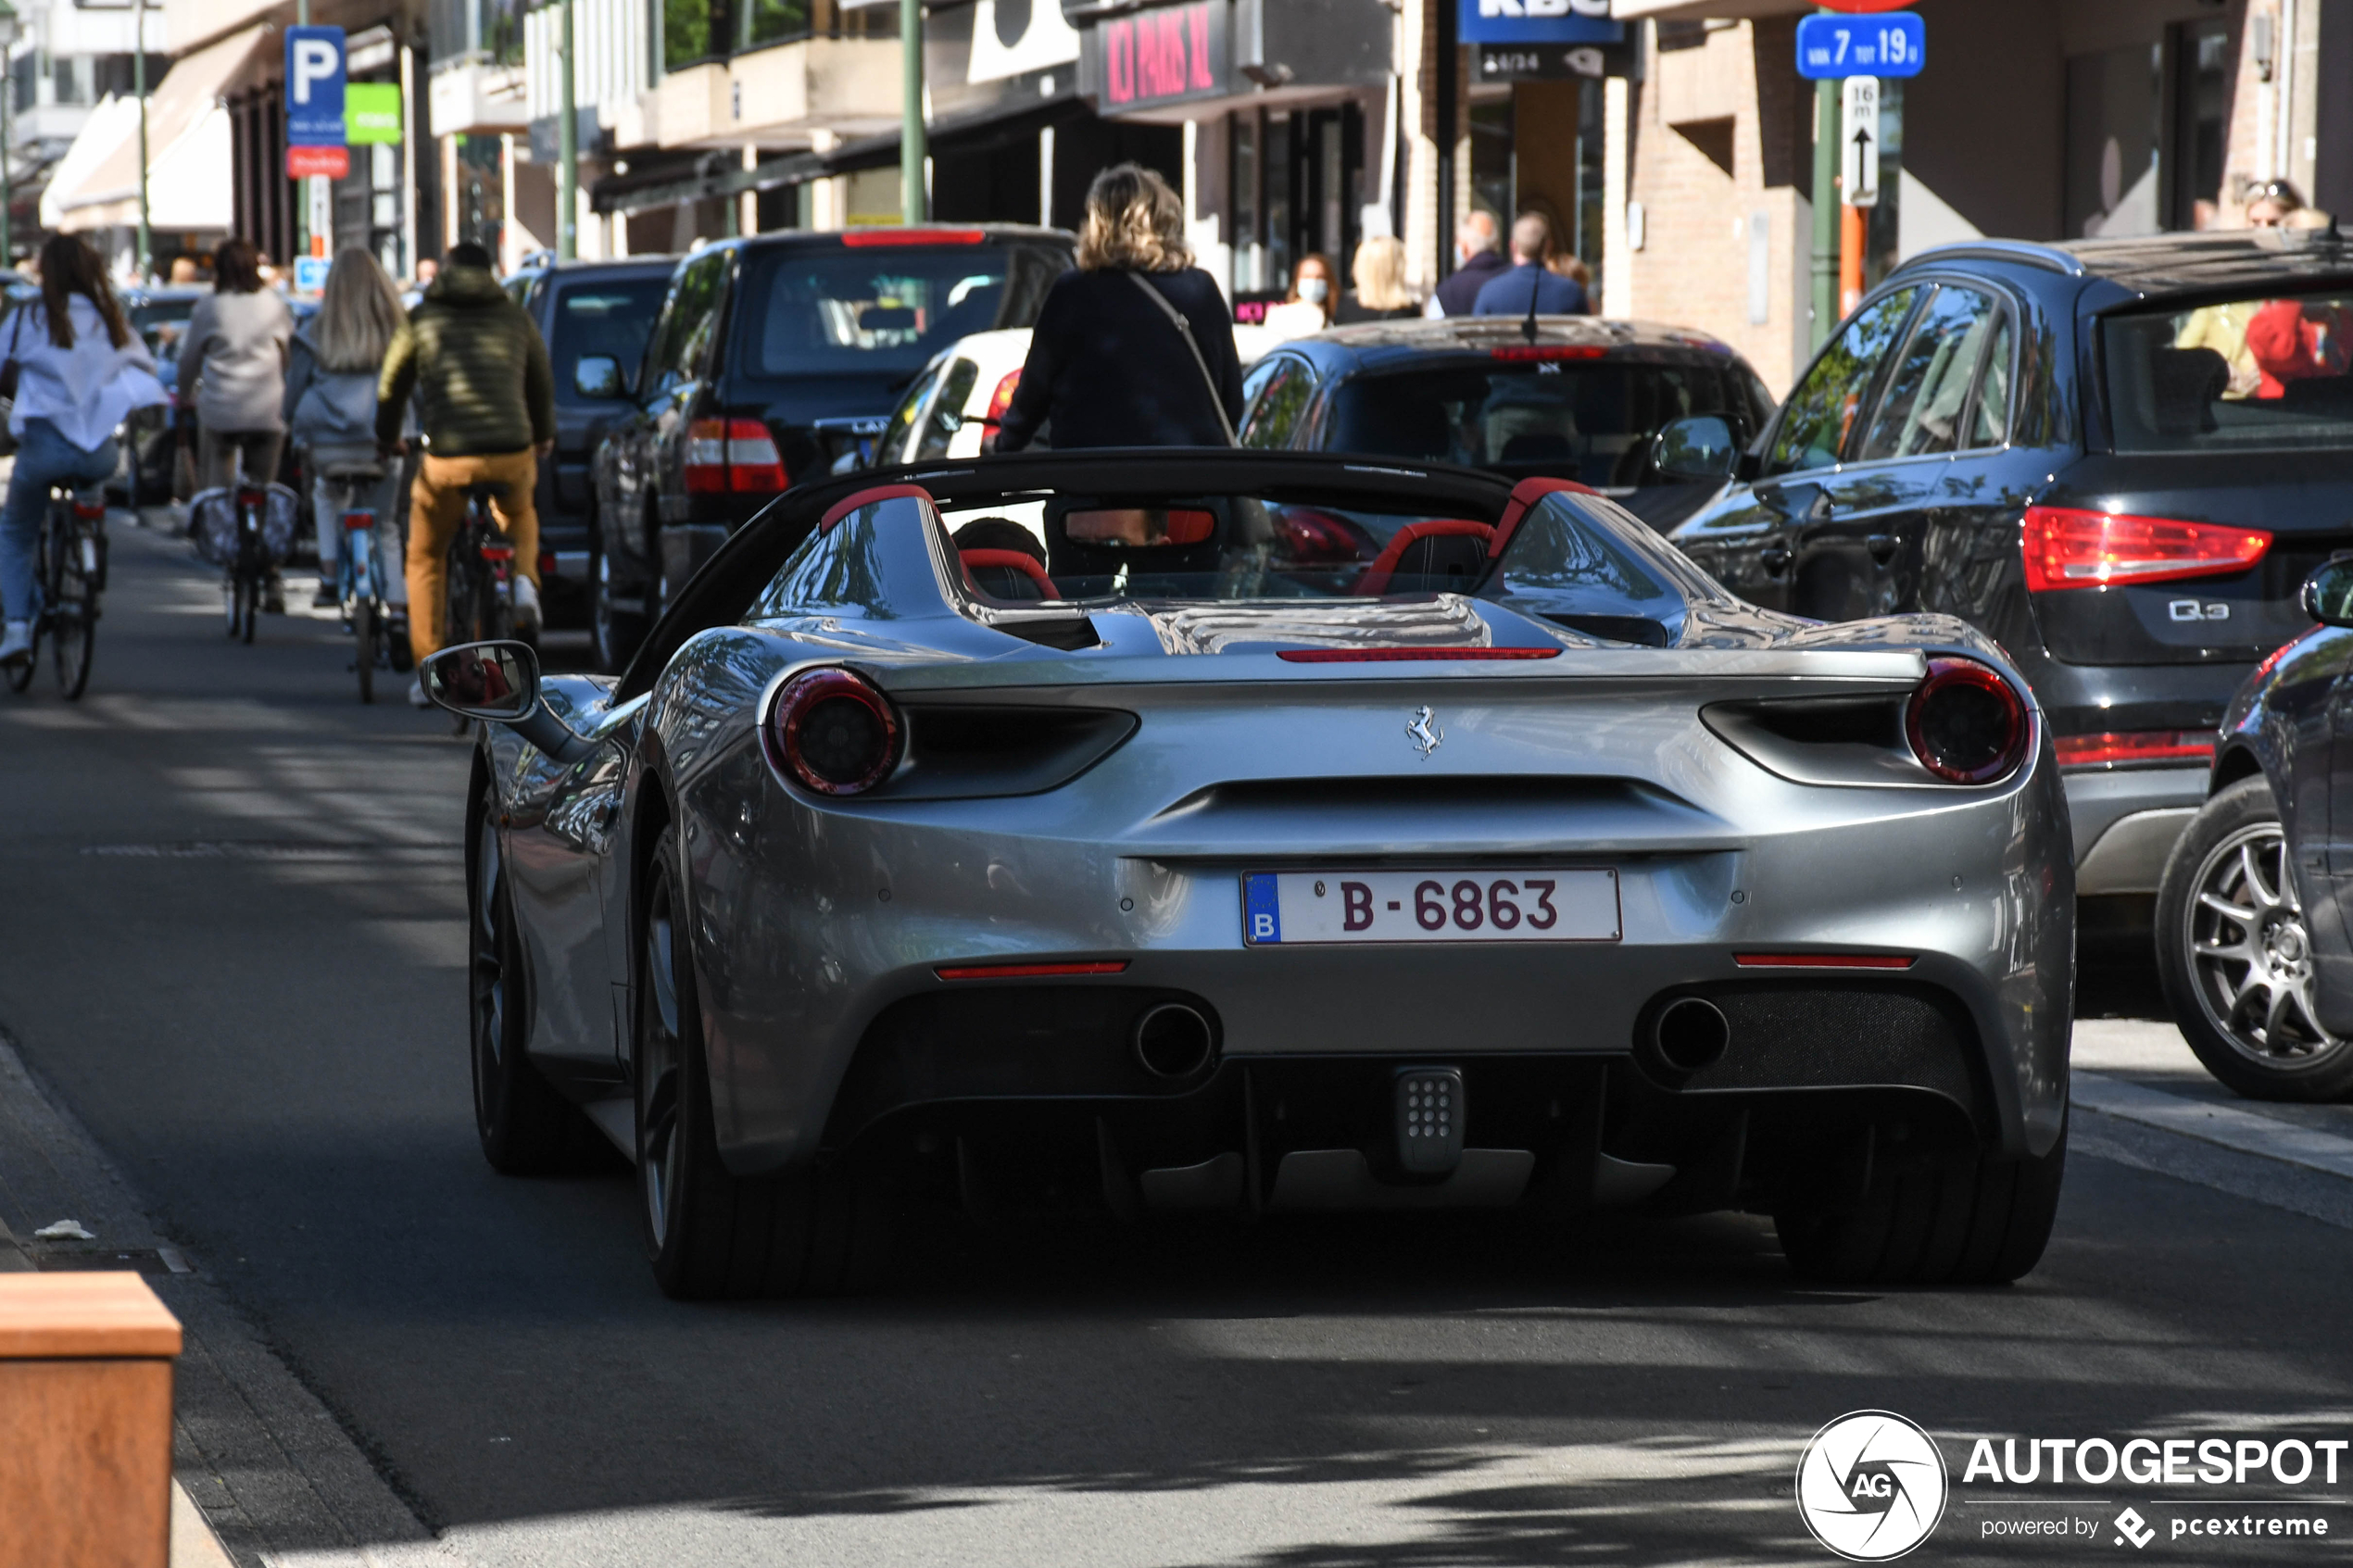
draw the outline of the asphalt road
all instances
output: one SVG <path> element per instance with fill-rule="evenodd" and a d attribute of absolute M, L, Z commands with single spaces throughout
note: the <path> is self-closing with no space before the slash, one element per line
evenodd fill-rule
<path fill-rule="evenodd" d="M 927 1230 L 885 1292 L 852 1301 L 690 1308 L 659 1297 L 639 1257 L 631 1185 L 622 1174 L 519 1182 L 491 1173 L 475 1149 L 464 1054 L 459 842 L 466 750 L 441 716 L 358 702 L 335 626 L 301 616 L 266 621 L 257 646 L 225 643 L 213 582 L 177 542 L 121 525 L 91 696 L 68 707 L 47 680 L 0 708 L 0 1023 L 46 1090 L 86 1127 L 165 1236 L 323 1405 L 452 1559 L 477 1563 L 1175 1564 L 1340 1565 L 1821 1561 L 1790 1499 L 1797 1452 L 1823 1422 L 1860 1407 L 1898 1411 L 1936 1433 L 1954 1469 L 1954 1504 L 1923 1557 L 2001 1562 L 2111 1547 L 2105 1519 L 2129 1501 L 2158 1524 L 2218 1502 L 2294 1502 L 2353 1532 L 2353 1488 L 1997 1488 L 1960 1479 L 1970 1439 L 2262 1432 L 2329 1437 L 2353 1423 L 2351 1179 L 2084 1108 L 2057 1239 L 2039 1271 L 2009 1289 L 1846 1293 L 1794 1286 L 1766 1223 L 1745 1217 L 1549 1230 L 1490 1222 L 1327 1223 L 1131 1233 L 1083 1223 Z M 2212 1098 L 2152 1008 L 2145 974 L 2102 976 L 2104 1073 L 2184 1107 Z M 2097 1541 L 1985 1544 L 1989 1523 L 2069 1510 L 2103 1520 Z M 2201 1554 L 2210 1562 L 2309 1558 L 2317 1544 L 2259 1541 Z"/>

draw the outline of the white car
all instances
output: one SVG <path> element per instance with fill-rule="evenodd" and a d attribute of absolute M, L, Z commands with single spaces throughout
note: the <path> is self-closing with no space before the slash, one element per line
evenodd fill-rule
<path fill-rule="evenodd" d="M 875 443 L 868 467 L 978 456 L 983 436 L 993 432 L 1011 400 L 1027 355 L 1031 332 L 1026 328 L 985 332 L 962 338 L 939 353 L 910 384 Z M 1260 326 L 1237 325 L 1233 332 L 1244 372 L 1280 339 Z"/>

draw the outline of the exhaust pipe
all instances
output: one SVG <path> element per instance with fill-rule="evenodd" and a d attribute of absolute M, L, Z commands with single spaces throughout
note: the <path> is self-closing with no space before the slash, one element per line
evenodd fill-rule
<path fill-rule="evenodd" d="M 1191 1006 L 1174 1002 L 1159 1004 L 1146 1010 L 1138 1021 L 1133 1031 L 1133 1044 L 1139 1062 L 1154 1076 L 1173 1080 L 1191 1077 L 1210 1062 L 1214 1047 L 1214 1034 L 1207 1017 Z"/>
<path fill-rule="evenodd" d="M 1719 1007 L 1699 997 L 1684 997 L 1670 1003 L 1660 1011 L 1651 1028 L 1651 1043 L 1659 1060 L 1677 1073 L 1696 1073 L 1721 1060 L 1729 1044 L 1729 1022 Z"/>

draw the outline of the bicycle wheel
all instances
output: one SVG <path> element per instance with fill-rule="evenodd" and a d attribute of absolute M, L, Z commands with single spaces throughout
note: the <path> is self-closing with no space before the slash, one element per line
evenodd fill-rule
<path fill-rule="evenodd" d="M 358 676 L 360 699 L 364 705 L 373 702 L 373 678 L 377 657 L 378 623 L 371 600 L 362 597 L 356 600 L 352 619 L 355 646 L 355 666 Z"/>
<path fill-rule="evenodd" d="M 76 700 L 86 691 L 94 655 L 97 604 L 95 589 L 81 549 L 82 536 L 70 519 L 52 517 L 49 536 L 49 613 L 55 673 L 60 694 L 69 700 Z"/>
<path fill-rule="evenodd" d="M 263 591 L 263 581 L 259 576 L 243 578 L 240 583 L 243 609 L 241 639 L 244 644 L 250 645 L 254 640 Z"/>
<path fill-rule="evenodd" d="M 233 640 L 236 639 L 240 631 L 242 606 L 242 595 L 240 580 L 233 568 L 224 571 L 221 586 L 227 636 Z"/>

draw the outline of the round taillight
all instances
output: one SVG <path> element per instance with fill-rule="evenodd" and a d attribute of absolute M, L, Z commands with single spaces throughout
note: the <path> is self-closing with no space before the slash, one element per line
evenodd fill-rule
<path fill-rule="evenodd" d="M 867 681 L 844 669 L 810 670 L 787 682 L 777 693 L 769 721 L 770 750 L 780 767 L 798 783 L 817 793 L 834 796 L 857 795 L 872 788 L 888 776 L 899 761 L 901 735 L 900 721 L 889 701 Z"/>
<path fill-rule="evenodd" d="M 1927 674 L 1906 704 L 1905 724 L 1907 742 L 1918 759 L 1936 777 L 1953 784 L 1982 784 L 1995 782 L 2013 771 L 2023 758 L 2030 733 L 2026 710 L 2015 689 L 1994 670 L 1971 659 L 1931 658 Z"/>

